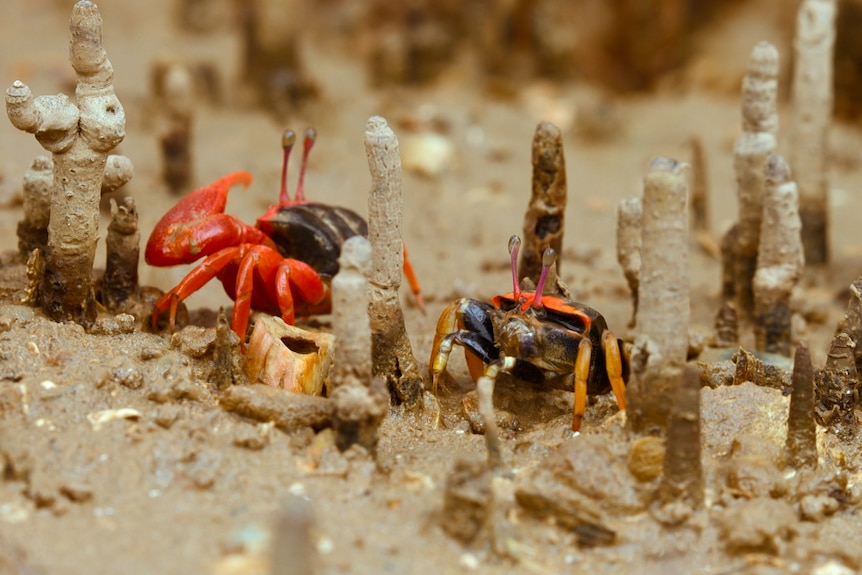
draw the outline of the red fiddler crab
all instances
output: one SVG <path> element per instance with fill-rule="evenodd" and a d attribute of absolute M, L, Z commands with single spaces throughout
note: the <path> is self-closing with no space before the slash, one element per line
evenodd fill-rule
<path fill-rule="evenodd" d="M 550 379 L 571 376 L 573 380 L 569 389 L 574 389 L 573 431 L 578 431 L 585 412 L 587 396 L 606 393 L 612 389 L 620 409 L 625 409 L 625 383 L 628 377 L 630 352 L 628 344 L 611 333 L 603 316 L 594 309 L 556 295 L 542 294 L 549 268 L 554 264 L 555 255 L 552 249 L 544 251 L 542 271 L 534 292 L 521 291 L 517 278 L 517 260 L 521 238 L 513 235 L 509 241 L 514 291 L 493 297 L 490 303 L 470 298 L 458 299 L 445 309 L 438 321 L 431 352 L 432 391 L 436 396 L 439 379 L 446 369 L 449 357 L 454 345 L 463 346 L 471 377 L 476 380 L 483 375 L 495 380 L 499 373 L 508 373 L 520 380 L 536 384 L 543 384 Z"/>
<path fill-rule="evenodd" d="M 288 324 L 293 324 L 295 318 L 331 312 L 330 281 L 338 270 L 338 260 L 344 240 L 357 235 L 368 236 L 367 223 L 360 215 L 346 208 L 307 201 L 304 194 L 304 180 L 309 153 L 317 135 L 312 128 L 305 133 L 301 166 L 294 199 L 290 198 L 286 185 L 288 160 L 296 139 L 293 130 L 286 130 L 282 137 L 283 159 L 279 202 L 273 205 L 251 226 L 224 212 L 229 189 L 238 183 L 246 187 L 252 182 L 252 175 L 243 171 L 235 172 L 190 193 L 167 212 L 155 226 L 146 246 L 145 259 L 149 265 L 170 266 L 204 260 L 156 302 L 152 318 L 153 331 L 156 331 L 159 318 L 165 311 L 169 312 L 169 327 L 173 332 L 178 304 L 215 277 L 221 281 L 227 294 L 235 301 L 231 327 L 244 342 L 251 309 L 279 316 Z M 405 250 L 404 270 L 419 308 L 423 308 L 419 285 Z"/>

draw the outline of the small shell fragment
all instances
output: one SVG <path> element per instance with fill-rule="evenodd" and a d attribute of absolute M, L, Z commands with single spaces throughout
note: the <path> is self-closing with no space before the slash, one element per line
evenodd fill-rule
<path fill-rule="evenodd" d="M 98 431 L 105 424 L 120 419 L 135 419 L 140 418 L 142 414 L 137 410 L 130 408 L 121 408 L 119 409 L 111 409 L 93 412 L 87 415 L 87 419 L 92 424 L 94 431 Z"/>
<path fill-rule="evenodd" d="M 324 390 L 330 376 L 331 356 L 335 339 L 331 334 L 307 331 L 287 324 L 279 318 L 271 316 L 261 316 L 256 321 L 249 341 L 244 368 L 247 376 L 252 383 L 261 383 L 291 391 L 313 395 L 324 395 Z"/>
<path fill-rule="evenodd" d="M 452 141 L 445 136 L 434 132 L 425 132 L 405 137 L 402 149 L 402 163 L 404 170 L 416 173 L 424 177 L 433 178 L 439 177 L 449 169 L 455 158 L 455 150 Z"/>

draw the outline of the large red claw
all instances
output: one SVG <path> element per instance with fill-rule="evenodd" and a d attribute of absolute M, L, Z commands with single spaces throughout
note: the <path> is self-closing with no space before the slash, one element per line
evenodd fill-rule
<path fill-rule="evenodd" d="M 226 205 L 228 192 L 232 186 L 240 184 L 246 187 L 252 182 L 251 173 L 240 171 L 230 174 L 189 194 L 168 211 L 155 226 L 145 248 L 145 259 L 150 265 L 167 266 L 189 263 L 226 247 L 245 242 L 272 245 L 270 240 L 259 230 L 242 222 L 234 217 L 223 213 Z"/>

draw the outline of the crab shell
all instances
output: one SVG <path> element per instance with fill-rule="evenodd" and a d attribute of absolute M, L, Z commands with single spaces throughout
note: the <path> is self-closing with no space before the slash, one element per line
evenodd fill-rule
<path fill-rule="evenodd" d="M 287 324 L 278 317 L 268 316 L 260 316 L 256 321 L 249 340 L 244 367 L 246 374 L 251 382 L 257 382 L 295 392 L 320 396 L 324 395 L 330 376 L 331 357 L 335 338 L 332 334 L 307 331 Z"/>

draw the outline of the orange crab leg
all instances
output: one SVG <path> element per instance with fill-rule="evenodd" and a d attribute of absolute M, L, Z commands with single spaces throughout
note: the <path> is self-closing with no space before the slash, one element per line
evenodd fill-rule
<path fill-rule="evenodd" d="M 626 410 L 625 385 L 623 378 L 622 358 L 619 344 L 617 339 L 611 332 L 606 330 L 602 335 L 602 345 L 605 357 L 606 370 L 620 410 Z"/>
<path fill-rule="evenodd" d="M 239 171 L 228 175 L 187 195 L 168 211 L 155 226 L 145 249 L 145 259 L 150 265 L 168 266 L 192 262 L 202 257 L 211 255 L 221 249 L 245 243 L 266 245 L 275 248 L 273 241 L 260 230 L 224 213 L 228 192 L 232 186 L 239 184 L 247 187 L 252 181 L 251 173 Z"/>
<path fill-rule="evenodd" d="M 430 361 L 432 380 L 432 393 L 436 395 L 440 377 L 446 369 L 453 346 L 454 340 L 448 336 L 464 328 L 461 318 L 470 301 L 468 298 L 462 298 L 450 304 L 443 312 L 438 320 L 432 345 Z M 471 377 L 476 381 L 485 372 L 485 366 L 482 360 L 465 348 L 465 357 Z"/>
<path fill-rule="evenodd" d="M 275 275 L 275 296 L 284 322 L 293 325 L 296 313 L 295 300 L 303 303 L 301 313 L 308 315 L 316 313 L 327 313 L 332 302 L 328 297 L 329 291 L 318 274 L 310 265 L 295 259 L 283 259 Z M 318 306 L 326 301 L 327 307 Z"/>
<path fill-rule="evenodd" d="M 592 352 L 592 344 L 589 337 L 584 337 L 579 344 L 574 369 L 574 402 L 572 431 L 576 433 L 579 429 L 586 410 L 587 390 L 587 383 L 589 375 Z"/>
<path fill-rule="evenodd" d="M 227 248 L 207 257 L 202 263 L 193 269 L 172 289 L 163 296 L 155 303 L 152 321 L 153 331 L 157 330 L 158 319 L 165 311 L 170 310 L 169 321 L 169 327 L 172 332 L 175 325 L 176 312 L 178 304 L 194 292 L 201 288 L 213 278 L 226 266 L 241 257 L 241 246 L 231 248 Z"/>
<path fill-rule="evenodd" d="M 232 321 L 232 329 L 240 338 L 244 342 L 252 305 L 252 301 L 255 273 L 259 276 L 263 285 L 270 285 L 276 270 L 283 258 L 278 252 L 265 246 L 256 245 L 252 246 L 240 246 L 247 249 L 241 249 L 238 255 L 240 259 L 235 281 L 234 306 Z"/>
<path fill-rule="evenodd" d="M 408 256 L 406 245 L 403 248 L 403 261 L 404 267 L 403 271 L 405 276 L 409 283 L 416 302 L 417 307 L 421 312 L 425 313 L 424 302 L 421 293 L 421 288 L 411 263 Z"/>

